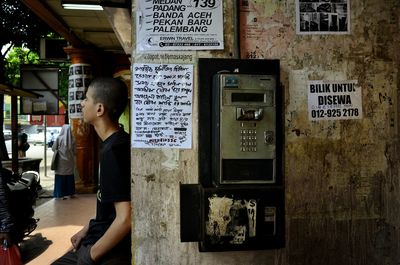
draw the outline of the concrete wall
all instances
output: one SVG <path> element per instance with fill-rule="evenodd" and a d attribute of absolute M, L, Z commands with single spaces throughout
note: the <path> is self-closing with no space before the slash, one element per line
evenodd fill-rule
<path fill-rule="evenodd" d="M 400 78 L 398 72 L 400 64 L 400 3 L 396 0 L 350 0 L 350 15 L 351 35 L 317 35 L 311 36 L 295 35 L 295 1 L 251 0 L 255 9 L 249 13 L 257 18 L 257 29 L 260 33 L 258 38 L 249 39 L 242 45 L 242 57 L 273 59 L 281 59 L 281 79 L 285 96 L 285 132 L 286 248 L 277 250 L 213 253 L 199 253 L 197 243 L 181 243 L 179 232 L 179 183 L 198 183 L 198 100 L 195 80 L 193 100 L 193 148 L 188 150 L 170 149 L 132 149 L 132 177 L 134 260 L 136 264 L 268 264 L 281 265 L 360 264 L 392 265 L 400 263 L 399 225 L 400 221 L 400 190 L 398 173 L 399 159 L 398 89 Z M 362 90 L 363 119 L 354 120 L 322 121 L 313 122 L 308 119 L 308 105 L 306 84 L 307 80 L 357 80 Z M 197 58 L 204 57 L 230 58 L 235 56 L 233 32 L 235 14 L 232 1 L 224 1 L 225 51 L 189 52 L 191 58 L 186 61 L 151 59 L 145 54 L 132 53 L 132 62 L 161 63 L 192 63 L 196 67 Z M 133 11 L 137 5 L 133 0 Z"/>

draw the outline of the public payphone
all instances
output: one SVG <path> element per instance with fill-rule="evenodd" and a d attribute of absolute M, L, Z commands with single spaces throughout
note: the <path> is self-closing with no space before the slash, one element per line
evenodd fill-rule
<path fill-rule="evenodd" d="M 199 184 L 181 184 L 181 242 L 199 241 L 199 251 L 223 251 L 280 248 L 285 245 L 285 232 L 283 170 L 282 92 L 279 86 L 279 60 L 271 60 L 203 59 L 199 59 Z"/>
<path fill-rule="evenodd" d="M 276 169 L 276 101 L 275 97 L 277 86 L 275 75 L 264 75 L 229 73 L 219 73 L 214 76 L 213 89 L 212 139 L 213 146 L 212 155 L 214 159 L 212 166 L 212 172 L 216 185 L 223 184 L 270 184 L 275 183 Z"/>

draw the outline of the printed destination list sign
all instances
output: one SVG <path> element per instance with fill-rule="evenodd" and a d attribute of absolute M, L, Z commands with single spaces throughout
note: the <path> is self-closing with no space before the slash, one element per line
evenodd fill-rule
<path fill-rule="evenodd" d="M 223 8 L 222 4 L 223 0 L 139 0 L 137 10 L 137 26 L 136 30 L 137 36 L 137 51 L 140 52 L 152 50 L 200 50 L 223 49 Z"/>
<path fill-rule="evenodd" d="M 192 142 L 192 105 L 193 83 L 193 65 L 171 64 L 134 64 L 133 69 L 133 75 L 132 128 L 133 136 L 132 143 L 133 147 L 144 148 L 191 148 Z"/>
<path fill-rule="evenodd" d="M 361 89 L 357 84 L 357 80 L 339 81 L 308 81 L 308 104 L 309 120 L 329 120 L 352 119 L 362 119 L 362 96 Z"/>

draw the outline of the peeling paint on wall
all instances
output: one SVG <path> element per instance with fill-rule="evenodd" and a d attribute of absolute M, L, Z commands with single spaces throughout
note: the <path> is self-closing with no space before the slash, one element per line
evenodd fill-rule
<path fill-rule="evenodd" d="M 162 166 L 167 170 L 173 170 L 178 168 L 179 162 L 179 150 L 177 149 L 162 149 L 162 151 L 166 158 L 162 163 Z"/>
<path fill-rule="evenodd" d="M 224 197 L 219 197 L 215 196 L 209 199 L 209 209 L 210 207 L 208 218 L 208 222 L 206 226 L 206 235 L 214 235 L 218 237 L 227 235 L 227 227 L 229 222 L 231 221 L 230 210 L 233 204 L 233 199 Z"/>
<path fill-rule="evenodd" d="M 249 200 L 235 200 L 231 198 L 214 196 L 208 198 L 209 204 L 208 220 L 206 223 L 206 234 L 211 237 L 212 244 L 221 244 L 227 237 L 230 244 L 243 244 L 246 240 L 246 236 L 251 237 L 255 237 L 256 233 L 257 203 L 255 199 Z"/>

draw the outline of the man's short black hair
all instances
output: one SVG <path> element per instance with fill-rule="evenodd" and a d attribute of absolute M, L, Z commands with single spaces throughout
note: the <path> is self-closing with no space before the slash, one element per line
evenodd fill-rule
<path fill-rule="evenodd" d="M 95 103 L 102 103 L 105 107 L 106 112 L 112 121 L 118 121 L 119 117 L 124 111 L 128 102 L 128 89 L 126 85 L 122 80 L 110 77 L 101 77 L 93 79 L 89 86 L 92 90 Z"/>

